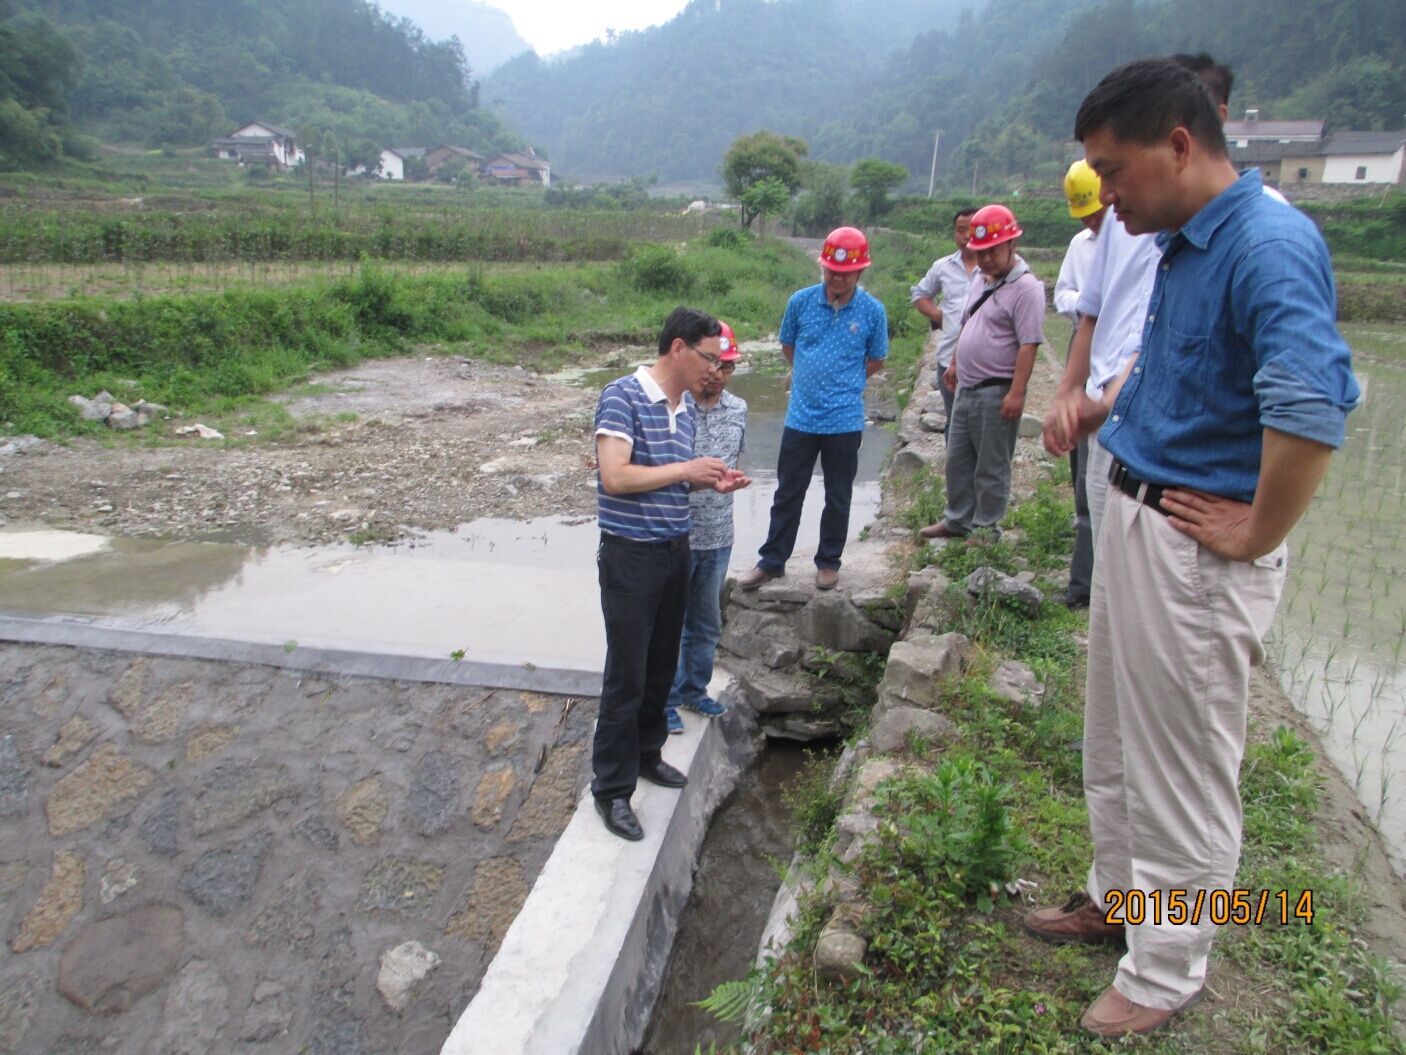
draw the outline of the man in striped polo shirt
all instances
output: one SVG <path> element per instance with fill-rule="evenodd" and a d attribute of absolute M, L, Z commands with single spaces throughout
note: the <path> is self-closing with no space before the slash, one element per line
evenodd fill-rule
<path fill-rule="evenodd" d="M 639 841 L 644 835 L 629 802 L 639 778 L 667 787 L 683 787 L 686 776 L 662 760 L 661 749 L 668 736 L 664 708 L 676 670 L 689 585 L 689 492 L 706 488 L 730 494 L 751 481 L 717 457 L 693 457 L 696 419 L 692 395 L 721 361 L 720 323 L 705 313 L 680 306 L 668 317 L 660 334 L 658 361 L 604 387 L 595 416 L 600 542 L 597 559 L 607 647 L 599 714 L 593 744 L 593 797 L 607 829 L 622 838 Z"/>

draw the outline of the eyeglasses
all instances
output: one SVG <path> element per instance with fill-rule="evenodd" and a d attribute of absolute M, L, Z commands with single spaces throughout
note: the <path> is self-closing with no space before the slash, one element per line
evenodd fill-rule
<path fill-rule="evenodd" d="M 719 356 L 711 355 L 705 353 L 695 346 L 691 345 L 686 345 L 709 364 L 709 368 L 715 370 L 720 368 L 722 364 L 722 360 Z"/>

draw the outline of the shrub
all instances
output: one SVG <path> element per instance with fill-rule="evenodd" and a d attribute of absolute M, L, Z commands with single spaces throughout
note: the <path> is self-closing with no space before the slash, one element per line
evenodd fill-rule
<path fill-rule="evenodd" d="M 656 245 L 645 245 L 636 249 L 622 266 L 625 275 L 632 286 L 642 292 L 668 293 L 683 296 L 690 292 L 694 283 L 694 273 L 672 248 Z"/>

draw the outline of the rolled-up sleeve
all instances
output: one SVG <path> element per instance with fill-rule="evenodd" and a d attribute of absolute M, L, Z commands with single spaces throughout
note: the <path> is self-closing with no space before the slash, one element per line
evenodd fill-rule
<path fill-rule="evenodd" d="M 1360 402 L 1361 392 L 1351 367 L 1351 352 L 1336 327 L 1336 300 L 1332 272 L 1324 256 L 1292 237 L 1259 243 L 1236 266 L 1230 300 L 1236 329 L 1255 357 L 1254 389 L 1260 408 L 1260 423 L 1266 428 L 1339 448 L 1345 440 L 1347 415 Z"/>
<path fill-rule="evenodd" d="M 910 303 L 914 303 L 921 298 L 927 298 L 936 300 L 942 288 L 940 272 L 942 261 L 938 260 L 934 262 L 930 269 L 918 283 L 910 288 Z"/>

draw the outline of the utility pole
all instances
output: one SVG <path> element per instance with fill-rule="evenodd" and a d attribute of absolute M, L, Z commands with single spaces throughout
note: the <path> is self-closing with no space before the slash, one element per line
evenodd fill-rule
<path fill-rule="evenodd" d="M 930 181 L 927 196 L 929 200 L 933 197 L 935 181 L 935 172 L 938 153 L 938 147 L 941 131 L 939 128 L 935 133 L 930 174 Z"/>

